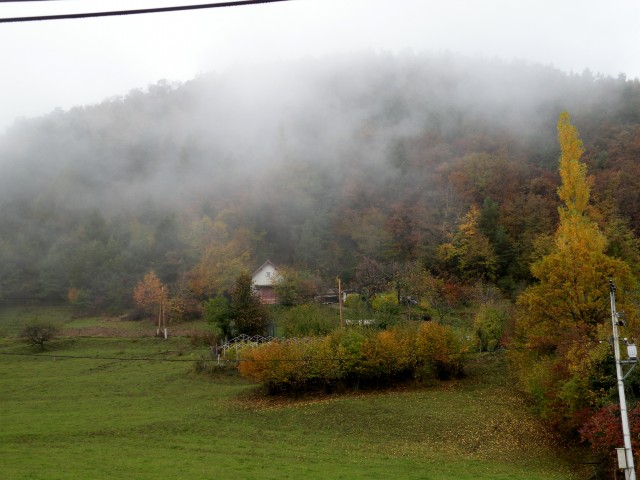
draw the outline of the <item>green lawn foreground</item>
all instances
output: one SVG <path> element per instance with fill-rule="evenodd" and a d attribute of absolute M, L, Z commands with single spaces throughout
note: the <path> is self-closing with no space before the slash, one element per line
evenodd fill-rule
<path fill-rule="evenodd" d="M 499 356 L 486 356 L 471 360 L 467 379 L 424 387 L 296 400 L 270 399 L 255 395 L 255 386 L 233 376 L 210 377 L 195 373 L 191 359 L 187 339 L 174 338 L 166 342 L 153 338 L 130 339 L 80 338 L 58 340 L 44 353 L 58 357 L 12 356 L 5 353 L 39 353 L 33 349 L 5 339 L 0 348 L 0 478 L 5 480 L 32 479 L 317 479 L 517 479 L 538 480 L 588 478 L 576 465 L 563 461 L 549 445 L 549 438 L 504 381 L 504 360 Z M 65 359 L 61 355 L 151 358 L 155 361 L 100 360 L 83 358 Z"/>

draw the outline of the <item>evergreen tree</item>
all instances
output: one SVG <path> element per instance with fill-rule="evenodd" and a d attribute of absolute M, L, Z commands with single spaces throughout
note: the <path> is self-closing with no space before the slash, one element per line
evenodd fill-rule
<path fill-rule="evenodd" d="M 229 301 L 224 296 L 217 296 L 207 300 L 204 304 L 204 316 L 207 321 L 214 329 L 216 334 L 226 338 L 229 338 L 233 336 L 235 332 L 231 316 L 231 311 Z"/>
<path fill-rule="evenodd" d="M 231 315 L 238 333 L 250 335 L 264 334 L 268 323 L 269 317 L 268 312 L 254 288 L 251 276 L 245 272 L 237 277 L 234 287 L 231 293 Z"/>

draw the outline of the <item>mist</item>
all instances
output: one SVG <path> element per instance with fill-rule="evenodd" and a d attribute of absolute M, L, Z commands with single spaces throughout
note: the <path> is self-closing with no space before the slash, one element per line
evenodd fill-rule
<path fill-rule="evenodd" d="M 609 121 L 637 122 L 638 83 L 589 73 L 574 76 L 548 66 L 451 55 L 364 53 L 244 66 L 203 74 L 185 83 L 160 82 L 92 106 L 82 106 L 16 122 L 0 139 L 0 184 L 1 240 L 8 257 L 25 235 L 36 242 L 27 263 L 33 291 L 42 289 L 42 265 L 59 262 L 51 256 L 69 242 L 76 242 L 90 215 L 97 212 L 109 229 L 121 228 L 124 248 L 130 248 L 132 222 L 148 226 L 153 233 L 169 217 L 175 230 L 173 243 L 191 254 L 180 267 L 184 271 L 196 265 L 203 244 L 186 239 L 190 225 L 205 216 L 214 219 L 223 212 L 230 236 L 240 227 L 253 231 L 251 259 L 260 263 L 266 258 L 331 274 L 353 271 L 361 255 L 393 258 L 394 222 L 403 217 L 412 246 L 401 255 L 422 257 L 448 234 L 471 202 L 480 202 L 492 191 L 456 192 L 451 173 L 477 161 L 479 153 L 518 166 L 520 192 L 541 170 L 553 171 L 557 156 L 555 125 L 559 112 L 569 110 L 586 133 Z M 117 273 L 130 284 L 135 276 L 165 259 L 167 249 L 136 264 L 134 273 Z M 45 296 L 60 297 L 75 280 L 60 272 Z M 5 279 L 4 291 L 16 291 L 16 285 Z M 551 218 L 555 207 L 550 199 Z"/>
<path fill-rule="evenodd" d="M 557 70 L 534 65 L 475 60 L 451 55 L 437 56 L 366 54 L 229 69 L 222 73 L 211 73 L 182 84 L 159 83 L 89 107 L 79 107 L 16 123 L 2 139 L 3 199 L 44 195 L 57 205 L 72 209 L 98 208 L 113 211 L 150 201 L 176 211 L 207 196 L 225 196 L 237 188 L 235 182 L 250 182 L 253 186 L 281 167 L 287 158 L 330 170 L 355 162 L 374 168 L 383 167 L 389 146 L 398 138 L 413 136 L 424 130 L 436 130 L 449 139 L 461 128 L 474 124 L 483 129 L 500 130 L 514 138 L 527 139 L 542 134 L 560 110 L 597 109 L 585 102 L 616 103 L 616 99 L 600 98 L 597 81 L 584 81 L 585 92 L 577 92 L 567 75 Z"/>

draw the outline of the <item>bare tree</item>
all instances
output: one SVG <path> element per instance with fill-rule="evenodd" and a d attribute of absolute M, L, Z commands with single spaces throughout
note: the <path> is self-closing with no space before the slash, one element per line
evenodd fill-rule
<path fill-rule="evenodd" d="M 55 325 L 48 323 L 33 323 L 24 327 L 19 336 L 33 346 L 40 346 L 41 350 L 45 350 L 45 343 L 54 339 L 59 335 L 59 330 Z"/>

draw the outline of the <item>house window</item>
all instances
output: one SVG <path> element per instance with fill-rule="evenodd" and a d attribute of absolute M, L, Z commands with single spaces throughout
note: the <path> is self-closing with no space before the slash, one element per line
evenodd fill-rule
<path fill-rule="evenodd" d="M 265 272 L 266 278 L 271 278 L 271 273 L 272 272 L 269 271 Z"/>

